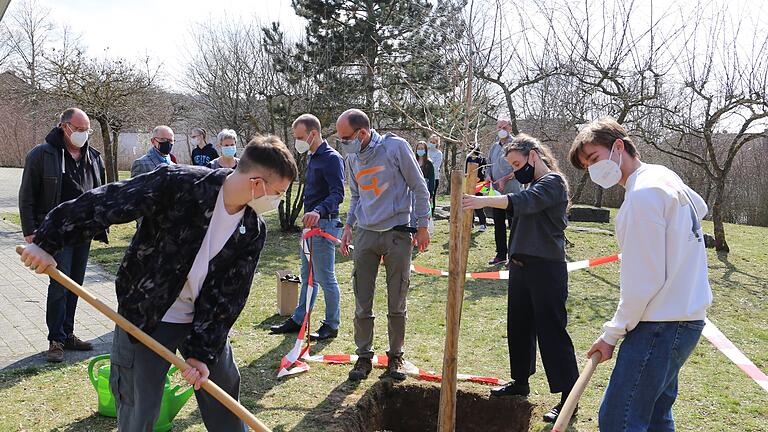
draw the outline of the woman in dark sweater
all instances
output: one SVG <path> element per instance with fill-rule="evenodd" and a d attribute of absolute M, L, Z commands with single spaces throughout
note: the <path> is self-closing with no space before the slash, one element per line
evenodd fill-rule
<path fill-rule="evenodd" d="M 435 185 L 435 169 L 433 163 L 427 154 L 428 148 L 425 141 L 419 141 L 416 146 L 415 150 L 417 162 L 418 162 L 426 181 L 430 197 L 430 201 L 434 203 Z"/>
<path fill-rule="evenodd" d="M 561 401 L 544 416 L 544 421 L 555 422 L 563 404 L 578 377 L 578 371 L 572 341 L 566 329 L 567 322 L 566 301 L 568 293 L 568 279 L 565 255 L 565 239 L 564 230 L 567 224 L 566 213 L 569 203 L 567 183 L 549 149 L 534 138 L 520 133 L 505 148 L 505 157 L 513 168 L 515 177 L 520 183 L 529 186 L 520 192 L 506 195 L 481 197 L 469 195 L 463 197 L 463 209 L 491 207 L 512 211 L 513 220 L 511 230 L 509 276 L 507 330 L 512 382 L 491 392 L 492 396 L 527 395 L 530 391 L 527 379 L 535 372 L 537 339 L 551 393 L 561 393 Z"/>

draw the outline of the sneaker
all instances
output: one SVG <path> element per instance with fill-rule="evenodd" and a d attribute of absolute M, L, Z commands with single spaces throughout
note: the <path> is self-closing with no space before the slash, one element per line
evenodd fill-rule
<path fill-rule="evenodd" d="M 93 345 L 89 342 L 83 341 L 73 334 L 68 337 L 63 344 L 63 348 L 67 350 L 84 351 L 89 351 L 93 349 Z"/>
<path fill-rule="evenodd" d="M 505 258 L 499 257 L 494 257 L 493 259 L 488 262 L 488 264 L 492 266 L 506 263 L 507 260 Z"/>
<path fill-rule="evenodd" d="M 530 392 L 530 389 L 528 384 L 517 383 L 513 380 L 503 386 L 498 387 L 491 390 L 490 395 L 495 397 L 506 396 L 528 396 Z"/>
<path fill-rule="evenodd" d="M 388 363 L 386 371 L 382 376 L 391 378 L 397 381 L 401 381 L 405 380 L 407 376 L 403 359 L 402 354 L 398 356 L 388 356 Z"/>
<path fill-rule="evenodd" d="M 543 421 L 550 423 L 555 423 L 557 420 L 562 410 L 564 403 L 560 402 L 548 412 L 543 415 Z M 578 410 L 578 404 L 573 411 L 572 417 L 576 417 Z"/>
<path fill-rule="evenodd" d="M 367 378 L 372 369 L 372 362 L 370 358 L 359 357 L 355 364 L 353 368 L 349 373 L 349 380 L 354 381 L 359 381 Z"/>
<path fill-rule="evenodd" d="M 64 344 L 60 342 L 54 341 L 50 341 L 49 345 L 49 349 L 46 354 L 47 360 L 48 362 L 61 363 L 64 359 Z"/>
<path fill-rule="evenodd" d="M 271 326 L 270 329 L 273 334 L 281 334 L 298 333 L 302 326 L 298 324 L 291 318 L 289 318 L 280 325 Z"/>
<path fill-rule="evenodd" d="M 478 231 L 482 233 L 483 232 L 485 232 L 487 228 L 486 225 L 480 225 Z"/>

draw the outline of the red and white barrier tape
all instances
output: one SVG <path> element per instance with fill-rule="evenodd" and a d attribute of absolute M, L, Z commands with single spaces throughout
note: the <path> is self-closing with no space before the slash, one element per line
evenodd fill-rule
<path fill-rule="evenodd" d="M 343 364 L 354 363 L 357 359 L 357 355 L 326 355 L 310 356 L 309 351 L 309 341 L 303 350 L 302 347 L 310 317 L 309 301 L 307 301 L 305 318 L 293 349 L 282 359 L 278 377 L 297 374 L 309 370 L 309 365 L 299 359 L 311 362 L 320 362 L 328 364 Z M 764 390 L 768 393 L 768 377 L 735 346 L 710 320 L 706 318 L 706 324 L 702 334 L 712 344 L 743 371 Z M 311 249 L 308 239 L 315 235 L 319 235 L 337 243 L 341 243 L 338 239 L 322 231 L 318 228 L 304 230 L 301 243 L 304 252 L 308 259 L 310 268 L 307 289 L 307 300 L 313 294 L 312 274 Z M 568 272 L 592 267 L 620 260 L 622 254 L 618 254 L 567 263 Z M 405 361 L 407 373 L 419 379 L 439 382 L 442 378 L 439 374 L 421 369 L 409 362 Z M 494 272 L 466 272 L 466 278 L 505 280 L 510 278 L 507 270 Z M 504 382 L 497 378 L 481 377 L 472 375 L 458 374 L 458 380 L 503 386 Z M 449 276 L 447 271 L 418 266 L 411 264 L 411 271 L 418 273 L 442 276 Z M 375 356 L 372 363 L 376 367 L 386 367 L 387 361 L 387 356 Z"/>
<path fill-rule="evenodd" d="M 308 362 L 321 363 L 333 365 L 340 364 L 353 364 L 358 360 L 358 355 L 341 355 L 327 355 L 305 356 L 304 359 Z M 429 371 L 419 368 L 409 361 L 405 359 L 404 364 L 407 374 L 421 380 L 441 382 L 441 375 L 433 371 Z M 457 374 L 458 380 L 490 385 L 504 385 L 506 382 L 497 378 L 463 374 Z M 379 368 L 386 368 L 388 363 L 388 357 L 385 355 L 375 355 L 372 359 L 372 366 Z"/>
<path fill-rule="evenodd" d="M 708 318 L 704 320 L 706 324 L 703 330 L 702 335 L 706 337 L 714 346 L 742 370 L 764 390 L 768 393 L 768 376 L 755 366 Z"/>
<path fill-rule="evenodd" d="M 290 352 L 285 355 L 281 360 L 280 367 L 278 373 L 278 378 L 285 376 L 301 373 L 309 370 L 309 365 L 299 360 L 309 355 L 309 350 L 310 346 L 307 332 L 310 318 L 310 309 L 311 299 L 314 292 L 313 273 L 313 269 L 311 255 L 312 248 L 310 238 L 316 235 L 320 235 L 327 238 L 330 237 L 335 240 L 335 237 L 323 232 L 318 228 L 304 229 L 300 242 L 301 249 L 308 261 L 308 278 L 306 292 L 305 315 L 294 345 Z M 306 337 L 307 341 L 306 347 L 302 348 Z"/>
<path fill-rule="evenodd" d="M 621 254 L 606 256 L 597 258 L 567 263 L 568 272 L 591 267 L 620 260 Z M 505 270 L 504 271 L 486 272 L 466 272 L 466 278 L 480 279 L 509 280 L 509 271 Z M 442 276 L 448 276 L 449 272 L 442 270 L 434 269 L 411 264 L 411 271 L 418 273 Z"/>

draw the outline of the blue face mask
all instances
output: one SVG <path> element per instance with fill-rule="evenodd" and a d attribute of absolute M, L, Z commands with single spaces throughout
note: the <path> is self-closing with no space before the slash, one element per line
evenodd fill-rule
<path fill-rule="evenodd" d="M 428 148 L 432 149 L 436 148 L 436 145 L 435 144 L 430 142 L 430 143 L 427 144 Z"/>
<path fill-rule="evenodd" d="M 337 140 L 343 150 L 344 150 L 345 154 L 356 153 L 360 153 L 362 144 L 358 135 L 353 139 L 341 139 Z"/>
<path fill-rule="evenodd" d="M 422 149 L 418 149 L 417 151 L 416 149 L 416 154 L 419 156 L 424 156 L 426 153 L 426 151 Z"/>
<path fill-rule="evenodd" d="M 221 149 L 222 153 L 224 156 L 233 157 L 236 155 L 236 146 L 222 146 Z"/>

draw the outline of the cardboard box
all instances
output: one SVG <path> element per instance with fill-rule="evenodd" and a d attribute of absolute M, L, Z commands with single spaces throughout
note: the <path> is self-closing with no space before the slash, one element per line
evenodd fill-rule
<path fill-rule="evenodd" d="M 292 315 L 298 303 L 298 294 L 299 284 L 295 282 L 280 280 L 286 275 L 294 273 L 288 270 L 279 270 L 276 272 L 277 278 L 277 287 L 276 291 L 277 303 L 277 313 L 282 316 L 288 316 Z"/>

